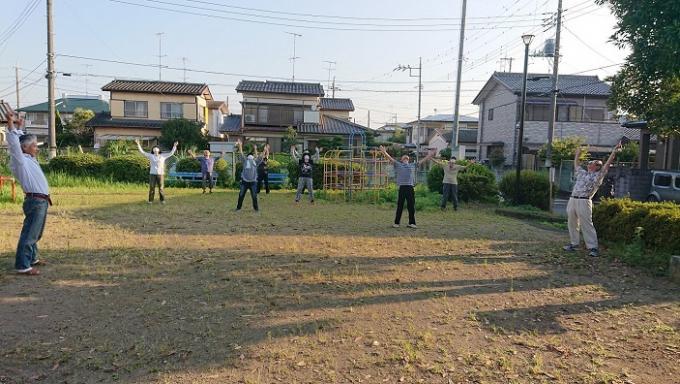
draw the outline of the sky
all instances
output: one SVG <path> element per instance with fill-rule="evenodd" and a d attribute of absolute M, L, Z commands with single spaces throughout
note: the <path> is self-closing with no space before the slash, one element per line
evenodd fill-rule
<path fill-rule="evenodd" d="M 353 115 L 357 123 L 367 126 L 369 111 L 371 129 L 391 121 L 407 122 L 418 118 L 418 77 L 410 77 L 408 71 L 393 71 L 399 65 L 417 67 L 421 57 L 423 86 L 421 116 L 453 111 L 462 0 L 355 0 L 333 1 L 300 0 L 54 0 L 54 42 L 56 55 L 57 95 L 109 95 L 99 89 L 114 78 L 158 80 L 159 32 L 161 44 L 161 80 L 207 83 L 216 100 L 228 100 L 231 113 L 240 113 L 240 97 L 234 89 L 240 80 L 292 80 L 293 33 L 301 35 L 295 38 L 295 81 L 320 82 L 329 96 L 329 76 L 337 79 L 335 96 L 353 99 L 356 110 Z M 488 0 L 468 2 L 461 90 L 461 114 L 476 115 L 479 109 L 471 101 L 494 71 L 509 71 L 509 61 L 500 58 L 512 58 L 512 72 L 521 72 L 523 56 L 522 34 L 535 34 L 530 51 L 540 51 L 545 39 L 554 38 L 555 28 L 544 27 L 542 22 L 556 12 L 558 0 Z M 0 25 L 0 98 L 15 106 L 15 66 L 19 67 L 21 105 L 25 106 L 46 101 L 46 0 L 3 0 L 3 21 Z M 564 0 L 560 74 L 598 75 L 601 79 L 615 73 L 627 54 L 609 41 L 616 23 L 608 8 L 585 0 Z M 552 58 L 529 57 L 529 71 L 533 73 L 552 73 Z"/>

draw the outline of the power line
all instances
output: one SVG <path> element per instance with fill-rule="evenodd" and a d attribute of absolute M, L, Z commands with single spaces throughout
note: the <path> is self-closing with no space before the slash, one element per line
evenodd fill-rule
<path fill-rule="evenodd" d="M 250 23 L 297 28 L 317 30 L 351 31 L 374 32 L 432 32 L 457 31 L 459 28 L 428 28 L 424 29 L 420 28 L 413 29 L 409 28 L 391 28 L 387 29 L 373 28 L 346 28 L 322 26 L 314 26 L 273 22 L 232 17 L 189 11 L 157 6 L 136 3 L 120 0 L 108 0 L 116 3 L 145 8 L 160 10 L 168 12 L 179 13 L 184 15 L 188 14 L 198 16 L 227 20 Z M 482 26 L 471 29 L 517 28 L 520 27 L 533 27 L 534 25 L 515 26 L 515 25 L 506 27 L 502 26 L 490 27 Z M 160 0 L 145 0 L 148 1 L 160 2 Z M 194 7 L 200 10 L 201 8 Z M 483 24 L 488 26 L 488 23 Z M 375 26 L 380 28 L 380 25 Z"/>

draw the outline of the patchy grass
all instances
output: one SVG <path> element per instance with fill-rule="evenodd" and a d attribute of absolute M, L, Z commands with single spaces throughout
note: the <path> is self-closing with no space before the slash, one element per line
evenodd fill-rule
<path fill-rule="evenodd" d="M 358 382 L 611 383 L 671 383 L 680 375 L 679 288 L 667 281 L 642 274 L 607 259 L 592 260 L 558 251 L 567 234 L 495 214 L 491 208 L 463 205 L 458 212 L 421 211 L 417 213 L 418 230 L 390 228 L 394 210 L 372 205 L 323 201 L 295 204 L 291 192 L 275 192 L 262 198 L 260 215 L 250 211 L 248 197 L 241 213 L 232 212 L 237 194 L 231 191 L 202 195 L 194 189 L 167 189 L 168 205 L 145 204 L 146 188 L 127 186 L 115 189 L 93 187 L 54 188 L 54 199 L 41 247 L 42 257 L 50 262 L 39 278 L 23 278 L 12 274 L 14 248 L 23 217 L 20 205 L 0 204 L 0 261 L 6 267 L 0 275 L 0 382 L 237 383 Z"/>

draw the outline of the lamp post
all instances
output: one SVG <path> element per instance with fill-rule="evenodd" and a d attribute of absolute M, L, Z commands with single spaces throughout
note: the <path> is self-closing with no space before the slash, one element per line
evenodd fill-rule
<path fill-rule="evenodd" d="M 522 86 L 520 117 L 517 144 L 517 152 L 516 175 L 516 188 L 515 203 L 520 202 L 520 176 L 522 161 L 524 126 L 525 116 L 526 96 L 528 69 L 529 46 L 535 35 L 527 34 L 522 36 L 522 40 L 525 46 L 523 79 Z"/>

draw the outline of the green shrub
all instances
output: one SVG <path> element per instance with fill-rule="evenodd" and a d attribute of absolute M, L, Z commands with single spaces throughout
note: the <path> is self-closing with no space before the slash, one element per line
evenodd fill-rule
<path fill-rule="evenodd" d="M 79 153 L 77 154 L 62 156 L 58 156 L 50 160 L 49 165 L 49 170 L 52 172 L 61 172 L 72 175 L 79 176 L 91 176 L 98 177 L 101 173 L 104 162 L 104 158 L 98 155 L 87 153 Z"/>
<path fill-rule="evenodd" d="M 630 244 L 636 237 L 637 228 L 643 228 L 642 240 L 646 249 L 653 251 L 669 252 L 680 255 L 680 206 L 671 202 L 659 203 L 650 203 L 633 201 L 629 199 L 606 199 L 594 207 L 593 214 L 593 221 L 598 232 L 598 236 L 605 240 L 618 243 Z M 664 264 L 669 261 L 665 259 Z"/>
<path fill-rule="evenodd" d="M 181 159 L 176 162 L 176 168 L 175 168 L 177 172 L 201 172 L 201 166 L 199 160 L 189 157 L 185 158 Z"/>
<path fill-rule="evenodd" d="M 149 175 L 149 161 L 147 158 L 140 155 L 124 155 L 106 159 L 102 169 L 103 176 L 118 182 L 143 182 L 148 181 Z"/>
<path fill-rule="evenodd" d="M 230 186 L 233 182 L 232 178 L 229 171 L 229 164 L 224 158 L 220 158 L 215 161 L 214 167 L 214 171 L 218 174 L 218 184 L 222 186 Z"/>
<path fill-rule="evenodd" d="M 138 149 L 136 143 L 131 140 L 109 140 L 100 148 L 99 152 L 102 156 L 107 157 L 113 157 L 133 154 L 138 153 Z"/>
<path fill-rule="evenodd" d="M 520 188 L 519 199 L 517 198 L 516 189 L 516 176 L 515 172 L 506 173 L 499 184 L 499 188 L 505 199 L 513 205 L 530 205 L 545 210 L 549 210 L 549 179 L 547 174 L 528 170 L 522 170 L 520 176 Z"/>
<path fill-rule="evenodd" d="M 476 201 L 489 203 L 493 203 L 497 202 L 498 191 L 493 172 L 488 168 L 480 164 L 472 163 L 465 160 L 460 160 L 455 163 L 462 165 L 466 165 L 468 168 L 458 173 L 458 193 L 459 199 L 466 202 L 471 201 Z M 434 165 L 428 173 L 427 178 L 428 187 L 430 191 L 435 192 L 442 193 L 442 188 L 444 172 L 440 165 Z"/>

